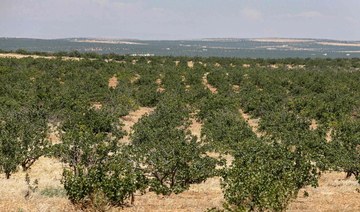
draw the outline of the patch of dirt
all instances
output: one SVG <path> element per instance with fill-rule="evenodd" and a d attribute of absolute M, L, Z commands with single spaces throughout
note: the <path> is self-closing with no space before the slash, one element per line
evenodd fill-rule
<path fill-rule="evenodd" d="M 328 143 L 332 141 L 332 133 L 333 129 L 331 127 L 326 133 L 326 137 L 325 138 Z"/>
<path fill-rule="evenodd" d="M 250 68 L 252 66 L 249 64 L 243 64 L 242 67 L 245 68 Z"/>
<path fill-rule="evenodd" d="M 123 137 L 120 141 L 122 143 L 128 144 L 130 143 L 129 136 L 132 132 L 132 127 L 138 122 L 141 117 L 148 115 L 153 112 L 155 108 L 144 107 L 140 107 L 138 110 L 130 112 L 129 114 L 120 118 L 122 122 L 124 125 L 122 129 L 127 132 L 128 135 Z"/>
<path fill-rule="evenodd" d="M 165 90 L 162 86 L 162 82 L 161 78 L 158 78 L 155 83 L 158 85 L 157 92 L 160 92 L 161 93 L 165 91 Z"/>
<path fill-rule="evenodd" d="M 189 61 L 188 60 L 187 65 L 189 68 L 193 68 L 194 66 L 194 62 L 193 61 Z"/>
<path fill-rule="evenodd" d="M 310 130 L 316 130 L 318 127 L 317 121 L 314 119 L 313 120 L 312 118 L 311 123 L 309 127 Z"/>
<path fill-rule="evenodd" d="M 260 137 L 264 135 L 264 133 L 258 131 L 260 118 L 256 119 L 251 118 L 251 116 L 243 111 L 242 109 L 239 109 L 239 112 L 244 120 L 246 121 L 252 130 L 257 136 L 258 137 Z"/>
<path fill-rule="evenodd" d="M 233 84 L 232 89 L 235 93 L 239 93 L 240 91 L 240 86 L 238 85 L 234 85 Z"/>
<path fill-rule="evenodd" d="M 189 127 L 189 129 L 192 135 L 196 136 L 198 141 L 202 140 L 201 139 L 201 135 L 202 123 L 198 121 L 193 117 L 191 118 L 190 119 L 191 123 Z"/>
<path fill-rule="evenodd" d="M 109 79 L 108 83 L 108 87 L 111 88 L 115 89 L 116 88 L 118 84 L 118 80 L 116 76 L 115 75 Z"/>
<path fill-rule="evenodd" d="M 298 195 L 296 199 L 290 204 L 287 211 L 354 211 L 360 211 L 360 192 L 356 191 L 360 188 L 360 184 L 356 181 L 354 177 L 348 178 L 350 179 L 345 179 L 346 174 L 342 172 L 326 172 L 328 173 L 323 173 L 319 180 L 319 187 L 317 188 L 307 187 L 300 190 Z M 308 192 L 309 196 L 304 198 L 304 191 Z"/>
<path fill-rule="evenodd" d="M 96 110 L 100 110 L 101 109 L 103 105 L 99 102 L 94 102 L 91 104 L 91 108 L 92 108 Z"/>
<path fill-rule="evenodd" d="M 59 129 L 59 123 L 54 124 L 52 123 L 48 123 L 48 127 L 49 131 L 47 137 L 48 140 L 53 144 L 57 144 L 61 143 Z"/>
<path fill-rule="evenodd" d="M 208 83 L 207 76 L 209 73 L 208 71 L 207 73 L 205 73 L 202 79 L 203 85 L 208 88 L 211 92 L 211 93 L 216 94 L 218 93 L 217 90 L 218 89 L 212 86 L 212 85 Z"/>
<path fill-rule="evenodd" d="M 269 67 L 273 69 L 278 69 L 280 67 L 276 64 L 271 64 L 267 67 Z"/>
<path fill-rule="evenodd" d="M 39 58 L 46 59 L 55 59 L 58 57 L 50 56 L 30 55 L 26 55 L 13 53 L 0 53 L 0 58 L 14 58 L 18 59 L 32 57 L 30 58 L 39 59 Z M 79 61 L 83 58 L 72 57 L 69 57 L 65 56 L 60 58 L 65 61 Z"/>

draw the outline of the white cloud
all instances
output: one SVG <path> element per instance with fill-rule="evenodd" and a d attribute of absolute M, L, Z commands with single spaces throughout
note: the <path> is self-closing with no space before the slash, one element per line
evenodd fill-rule
<path fill-rule="evenodd" d="M 252 21 L 262 21 L 263 19 L 263 15 L 262 15 L 261 11 L 254 9 L 250 8 L 246 8 L 241 10 L 241 15 L 246 19 Z"/>

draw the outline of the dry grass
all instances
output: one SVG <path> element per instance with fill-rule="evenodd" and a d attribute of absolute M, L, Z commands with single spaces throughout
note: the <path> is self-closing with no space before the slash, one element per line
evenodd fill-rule
<path fill-rule="evenodd" d="M 20 171 L 12 175 L 10 179 L 5 179 L 4 175 L 0 175 L 0 207 L 1 211 L 75 211 L 75 209 L 72 205 L 66 198 L 61 196 L 49 197 L 41 194 L 41 191 L 47 188 L 58 189 L 63 187 L 60 182 L 62 175 L 62 164 L 55 159 L 41 158 L 37 161 L 36 161 L 28 172 L 32 183 L 35 179 L 39 179 L 39 186 L 38 191 L 31 195 L 30 199 L 26 200 L 25 198 L 25 194 L 27 190 L 27 186 L 25 182 L 25 172 Z"/>
<path fill-rule="evenodd" d="M 169 196 L 165 196 L 157 195 L 153 193 L 147 193 L 144 195 L 135 197 L 135 201 L 133 206 L 125 208 L 124 211 L 159 211 L 164 212 L 181 211 L 185 212 L 186 211 L 202 212 L 209 208 L 216 207 L 221 207 L 224 201 L 220 185 L 220 178 L 212 178 L 202 183 L 191 185 L 189 190 L 177 195 L 173 194 Z"/>
<path fill-rule="evenodd" d="M 341 172 L 329 172 L 323 174 L 320 179 L 318 188 L 307 187 L 300 190 L 297 198 L 289 205 L 288 211 L 360 211 L 360 193 L 356 190 L 360 188 L 360 186 L 357 181 L 353 178 L 345 179 L 346 174 Z M 304 197 L 304 191 L 309 192 L 309 197 Z"/>

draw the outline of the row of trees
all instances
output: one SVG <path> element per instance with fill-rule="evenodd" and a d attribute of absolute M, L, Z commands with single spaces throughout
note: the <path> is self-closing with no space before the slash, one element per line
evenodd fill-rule
<path fill-rule="evenodd" d="M 223 179 L 222 186 L 228 210 L 284 210 L 300 189 L 308 185 L 316 186 L 319 173 L 324 170 L 346 171 L 348 176 L 355 175 L 359 181 L 360 160 L 358 111 L 360 88 L 357 82 L 360 78 L 360 73 L 352 71 L 359 65 L 359 60 L 305 60 L 301 59 L 267 60 L 203 58 L 190 58 L 195 62 L 201 60 L 202 64 L 198 63 L 192 68 L 187 67 L 188 58 L 156 57 L 131 57 L 117 56 L 127 63 L 105 62 L 101 56 L 96 60 L 69 61 L 25 58 L 20 60 L 12 59 L 0 59 L 0 81 L 0 101 L 0 169 L 8 178 L 21 167 L 26 171 L 41 156 L 56 157 L 65 164 L 62 182 L 70 200 L 85 207 L 121 206 L 133 199 L 135 193 L 153 192 L 165 195 L 183 192 L 192 184 L 203 182 L 209 177 L 218 176 Z M 124 145 L 118 142 L 125 135 L 119 118 L 140 106 L 155 107 L 155 111 L 141 119 L 133 128 L 130 145 Z M 254 118 L 260 118 L 259 130 L 263 132 L 258 138 L 238 112 L 240 107 Z M 53 144 L 48 140 L 49 124 L 59 125 L 61 143 Z M 199 139 L 189 132 L 190 118 L 195 118 L 204 125 Z M 231 165 L 222 167 L 223 161 L 207 156 L 213 151 L 231 155 L 234 159 Z M 207 73 L 207 81 L 219 91 L 213 95 L 203 84 L 203 77 Z M 115 88 L 108 87 L 108 79 L 117 76 L 118 84 Z M 286 64 L 299 65 L 306 64 L 305 68 L 289 69 Z M 310 129 L 312 119 L 316 121 L 316 128 Z M 272 64 L 277 64 L 279 68 L 268 68 Z M 93 104 L 101 104 L 96 109 Z"/>

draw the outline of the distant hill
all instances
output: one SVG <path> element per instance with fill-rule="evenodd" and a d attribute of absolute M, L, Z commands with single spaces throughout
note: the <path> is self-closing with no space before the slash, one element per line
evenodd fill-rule
<path fill-rule="evenodd" d="M 344 41 L 321 39 L 301 38 L 297 39 L 291 38 L 211 38 L 192 40 L 146 40 L 124 39 L 88 38 L 76 38 L 54 39 L 49 40 L 45 39 L 13 38 L 0 38 L 0 49 L 5 50 L 11 50 L 24 49 L 28 51 L 54 52 L 63 51 L 72 51 L 104 53 L 110 53 L 140 55 L 176 56 L 227 57 L 271 58 L 299 57 L 302 58 L 331 58 L 360 57 L 360 41 Z"/>

